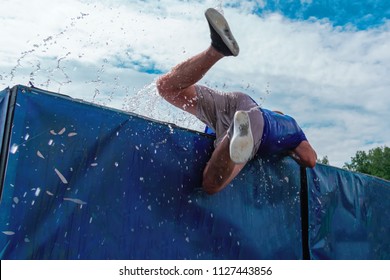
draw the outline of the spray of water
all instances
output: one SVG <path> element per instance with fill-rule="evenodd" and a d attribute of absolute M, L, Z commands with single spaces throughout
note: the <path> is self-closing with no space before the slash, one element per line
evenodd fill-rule
<path fill-rule="evenodd" d="M 156 81 L 154 81 L 147 85 L 139 91 L 134 95 L 128 96 L 123 108 L 126 111 L 142 115 L 147 117 L 153 119 L 165 122 L 172 123 L 179 126 L 200 131 L 204 130 L 204 124 L 200 122 L 197 118 L 188 113 L 177 108 L 173 106 L 166 101 L 158 94 L 156 85 Z"/>
<path fill-rule="evenodd" d="M 5 86 L 17 83 L 27 84 L 31 82 L 38 87 L 57 92 L 66 91 L 66 94 L 72 94 L 72 87 L 75 83 L 75 76 L 84 76 L 83 96 L 74 96 L 100 105 L 116 107 L 128 112 L 139 114 L 154 119 L 175 124 L 184 127 L 196 130 L 203 130 L 204 125 L 193 116 L 169 104 L 157 94 L 155 81 L 138 90 L 121 81 L 119 75 L 112 74 L 112 65 L 116 62 L 109 58 L 102 58 L 96 68 L 91 66 L 89 74 L 78 72 L 78 68 L 85 64 L 83 60 L 87 55 L 76 46 L 96 46 L 97 50 L 102 47 L 101 38 L 94 33 L 82 37 L 77 41 L 78 35 L 72 38 L 73 34 L 77 34 L 84 26 L 94 22 L 93 8 L 88 14 L 81 12 L 76 16 L 69 19 L 61 30 L 53 34 L 37 35 L 35 39 L 26 43 L 26 51 L 23 51 L 17 59 L 15 64 L 8 73 L 0 73 L 0 84 Z M 216 9 L 223 14 L 224 0 L 215 0 L 212 5 Z M 112 26 L 118 28 L 118 32 L 123 32 L 124 28 L 118 24 Z M 129 44 L 122 46 L 126 50 L 132 50 Z M 73 43 L 70 47 L 66 47 L 69 40 Z M 109 46 L 110 42 L 108 40 L 105 45 Z"/>
<path fill-rule="evenodd" d="M 223 15 L 224 15 L 223 6 L 223 0 L 220 0 L 216 1 L 216 4 L 214 8 Z"/>

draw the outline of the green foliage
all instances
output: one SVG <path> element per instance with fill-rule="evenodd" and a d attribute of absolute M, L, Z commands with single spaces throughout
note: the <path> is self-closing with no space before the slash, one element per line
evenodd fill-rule
<path fill-rule="evenodd" d="M 371 175 L 390 180 L 390 148 L 385 146 L 386 147 L 379 147 L 369 150 L 367 154 L 365 151 L 358 151 L 355 156 L 351 158 L 351 163 L 345 163 L 344 168 L 349 169 L 347 170 L 355 171 Z"/>
<path fill-rule="evenodd" d="M 321 159 L 318 158 L 317 161 L 317 163 L 326 164 L 324 165 L 329 165 L 328 155 L 327 157 L 326 155 Z"/>

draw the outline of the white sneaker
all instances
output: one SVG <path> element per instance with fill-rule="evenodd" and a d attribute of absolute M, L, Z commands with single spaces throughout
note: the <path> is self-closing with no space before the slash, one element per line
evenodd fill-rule
<path fill-rule="evenodd" d="M 238 163 L 243 163 L 247 162 L 250 158 L 252 153 L 254 144 L 252 132 L 251 131 L 250 120 L 247 112 L 243 111 L 237 111 L 234 116 L 234 131 L 232 139 L 230 139 L 230 156 L 233 162 Z"/>

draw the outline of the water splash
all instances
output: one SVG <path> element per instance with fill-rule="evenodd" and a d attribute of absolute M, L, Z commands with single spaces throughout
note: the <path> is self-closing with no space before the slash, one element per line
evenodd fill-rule
<path fill-rule="evenodd" d="M 59 32 L 55 34 L 46 35 L 42 40 L 26 41 L 27 50 L 21 52 L 19 57 L 16 59 L 16 63 L 8 73 L 2 73 L 0 80 L 5 81 L 0 84 L 5 85 L 8 83 L 13 83 L 23 81 L 22 83 L 28 84 L 28 81 L 32 82 L 36 82 L 36 85 L 48 89 L 54 83 L 59 85 L 58 91 L 60 92 L 62 86 L 71 83 L 71 79 L 64 64 L 71 54 L 69 51 L 63 54 L 63 50 L 67 48 L 61 45 L 63 41 L 70 40 L 66 36 L 69 31 L 76 30 L 76 24 L 90 14 L 80 12 L 80 15 L 75 17 L 70 18 L 70 22 Z M 43 77 L 46 72 L 47 74 L 45 83 L 36 75 L 41 72 Z M 54 59 L 51 53 L 58 52 Z M 34 38 L 40 38 L 41 34 L 36 34 Z"/>
<path fill-rule="evenodd" d="M 145 116 L 149 118 L 157 120 L 174 124 L 178 126 L 195 130 L 203 131 L 204 124 L 195 117 L 189 113 L 181 110 L 177 108 L 170 104 L 159 95 L 157 91 L 156 85 L 156 81 L 154 81 L 147 85 L 139 91 L 133 96 L 128 96 L 126 102 L 122 108 L 126 111 L 131 112 Z"/>
<path fill-rule="evenodd" d="M 224 1 L 223 0 L 219 0 L 215 2 L 217 3 L 216 4 L 214 8 L 223 15 L 224 15 L 223 4 Z"/>
<path fill-rule="evenodd" d="M 36 35 L 36 39 L 27 42 L 26 51 L 21 53 L 10 73 L 0 75 L 0 81 L 7 80 L 13 81 L 19 77 L 33 81 L 36 86 L 60 92 L 72 86 L 72 70 L 79 68 L 75 63 L 83 64 L 88 54 L 84 49 L 77 49 L 77 45 L 90 47 L 95 45 L 97 50 L 111 46 L 112 41 L 108 40 L 102 44 L 102 38 L 97 36 L 98 32 L 94 31 L 87 36 L 79 33 L 83 31 L 83 26 L 96 22 L 92 9 L 91 14 L 82 12 L 68 19 L 60 30 L 53 34 Z M 204 124 L 188 113 L 176 108 L 160 97 L 157 93 L 155 81 L 138 91 L 127 86 L 118 75 L 110 76 L 113 64 L 118 63 L 113 56 L 100 57 L 98 64 L 91 69 L 91 74 L 85 78 L 84 83 L 89 86 L 91 90 L 86 87 L 84 92 L 89 92 L 87 96 L 80 97 L 93 103 L 105 106 L 120 107 L 113 104 L 119 102 L 122 110 L 138 114 L 161 121 L 175 124 L 182 127 L 203 131 Z M 118 18 L 104 21 L 104 29 L 108 28 L 110 32 L 119 32 L 126 36 L 127 27 L 122 23 L 118 12 Z M 210 3 L 223 14 L 224 0 L 217 0 Z M 134 49 L 127 43 L 117 42 L 123 51 Z M 127 68 L 125 62 L 122 67 Z M 79 40 L 78 35 L 83 35 Z M 71 41 L 72 45 L 66 44 Z"/>
<path fill-rule="evenodd" d="M 260 97 L 260 101 L 256 101 L 256 102 L 258 105 L 253 107 L 245 112 L 249 113 L 255 110 L 258 110 L 263 107 L 263 105 L 267 98 L 271 93 L 269 81 L 266 86 L 265 91 L 264 97 L 262 96 Z M 251 87 L 250 86 L 249 84 L 247 88 Z"/>

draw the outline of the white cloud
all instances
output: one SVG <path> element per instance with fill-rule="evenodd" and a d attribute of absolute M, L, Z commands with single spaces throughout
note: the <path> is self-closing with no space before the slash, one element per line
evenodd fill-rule
<path fill-rule="evenodd" d="M 332 27 L 328 22 L 299 22 L 286 19 L 279 15 L 272 14 L 261 19 L 253 16 L 237 19 L 237 31 L 242 48 L 241 62 L 235 63 L 234 69 L 246 76 L 236 75 L 237 80 L 241 79 L 256 87 L 255 94 L 262 93 L 266 99 L 263 103 L 265 107 L 282 110 L 296 117 L 303 127 L 313 126 L 305 132 L 320 154 L 329 156 L 331 163 L 341 166 L 355 154 L 356 150 L 372 148 L 372 143 L 379 145 L 389 145 L 390 134 L 388 124 L 382 120 L 390 119 L 390 98 L 388 94 L 390 87 L 390 66 L 389 61 L 390 53 L 385 51 L 385 46 L 390 44 L 389 24 L 377 29 L 362 31 L 346 30 Z M 261 87 L 269 81 L 271 94 L 266 97 Z M 338 149 L 342 143 L 348 143 L 347 148 Z M 321 127 L 323 122 L 333 124 L 329 127 Z"/>
<path fill-rule="evenodd" d="M 26 85 L 31 78 L 37 86 L 121 109 L 128 109 L 160 119 L 198 128 L 199 123 L 165 103 L 159 98 L 151 84 L 158 75 L 141 72 L 148 68 L 165 72 L 181 61 L 206 48 L 209 44 L 208 27 L 203 14 L 206 7 L 220 7 L 223 1 L 177 1 L 173 0 L 151 1 L 65 1 L 41 0 L 37 1 L 3 0 L 0 4 L 2 10 L 0 36 L 7 39 L 0 46 L 0 88 L 20 83 Z M 253 2 L 223 10 L 240 45 L 241 51 L 239 58 L 228 58 L 219 62 L 201 82 L 226 90 L 240 90 L 249 93 L 265 107 L 272 109 L 279 109 L 295 117 L 302 126 L 320 156 L 328 155 L 331 164 L 341 166 L 360 149 L 368 149 L 376 145 L 390 145 L 390 132 L 386 120 L 390 119 L 390 80 L 389 23 L 377 28 L 361 31 L 344 28 L 334 28 L 328 21 L 293 21 L 276 14 L 268 14 L 261 18 L 251 14 Z"/>

